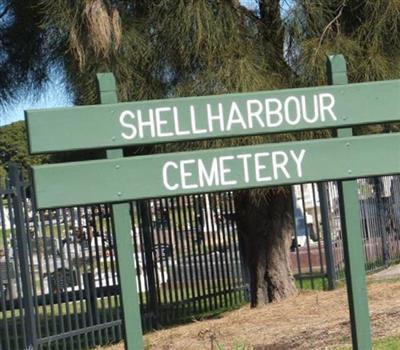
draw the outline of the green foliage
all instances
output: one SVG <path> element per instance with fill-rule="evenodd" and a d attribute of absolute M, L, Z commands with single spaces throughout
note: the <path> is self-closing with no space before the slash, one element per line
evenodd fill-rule
<path fill-rule="evenodd" d="M 5 188 L 6 186 L 6 177 L 7 175 L 6 170 L 4 166 L 5 165 L 0 165 L 0 188 Z"/>
<path fill-rule="evenodd" d="M 40 164 L 49 158 L 46 156 L 30 156 L 28 149 L 28 143 L 25 124 L 24 122 L 17 122 L 0 128 L 0 186 L 4 186 L 5 182 L 5 176 L 6 174 L 5 169 L 8 161 L 13 161 L 21 164 L 25 170 L 25 175 L 27 175 L 27 170 L 31 165 Z"/>
<path fill-rule="evenodd" d="M 398 34 L 400 22 L 400 2 L 396 0 L 347 0 L 321 1 L 297 0 L 287 22 L 289 38 L 291 45 L 288 53 L 294 68 L 298 72 L 300 84 L 307 85 L 317 85 L 325 82 L 325 74 L 324 63 L 328 54 L 342 53 L 347 59 L 350 82 L 356 82 L 380 80 L 398 78 L 400 73 L 400 38 Z"/>
<path fill-rule="evenodd" d="M 275 88 L 281 86 L 278 78 L 272 75 L 268 62 L 268 55 L 263 51 L 265 48 L 260 40 L 255 21 L 241 13 L 228 1 L 211 2 L 206 0 L 201 0 L 190 2 L 179 0 L 161 0 L 151 13 L 152 23 L 156 23 L 155 30 L 159 50 L 165 56 L 165 61 L 158 61 L 160 65 L 166 66 L 170 69 L 173 76 L 169 80 L 169 94 L 176 96 L 215 94 L 231 92 L 250 91 Z M 173 17 L 180 20 L 171 20 Z M 272 76 L 267 79 L 268 74 Z"/>
<path fill-rule="evenodd" d="M 373 343 L 373 349 L 378 350 L 396 350 L 400 348 L 400 336 L 394 336 L 392 337 L 386 337 L 374 340 Z M 347 346 L 343 347 L 339 347 L 335 349 L 337 350 L 350 350 L 352 346 Z"/>
<path fill-rule="evenodd" d="M 50 48 L 44 38 L 43 30 L 40 25 L 41 19 L 41 13 L 36 9 L 37 0 L 22 0 L 24 1 L 0 0 L 0 7 L 0 103 L 4 105 L 12 102 L 22 92 L 36 88 L 41 87 L 46 79 L 49 65 L 52 64 L 50 56 L 48 53 Z"/>
<path fill-rule="evenodd" d="M 98 102 L 95 78 L 97 72 L 113 71 L 118 81 L 120 101 L 156 98 L 162 96 L 162 87 L 156 75 L 152 76 L 153 59 L 149 24 L 145 5 L 140 2 L 128 1 L 79 0 L 73 2 L 62 0 L 40 0 L 36 10 L 42 14 L 41 26 L 46 32 L 44 39 L 54 44 L 53 54 L 55 59 L 61 60 L 66 71 L 69 85 L 77 104 L 92 104 Z"/>
<path fill-rule="evenodd" d="M 400 22 L 400 2 L 396 0 L 342 0 L 326 1 L 296 0 L 287 20 L 288 59 L 298 78 L 296 85 L 307 86 L 326 84 L 325 62 L 327 55 L 342 53 L 346 58 L 349 77 L 349 82 L 360 82 L 393 79 L 398 79 L 400 75 L 400 38 L 399 34 Z M 400 130 L 400 125 L 382 125 L 356 128 L 355 134 L 377 133 Z"/>
<path fill-rule="evenodd" d="M 246 9 L 236 0 L 211 1 L 207 0 L 188 1 L 184 0 L 123 1 L 111 0 L 79 0 L 72 2 L 64 0 L 10 1 L 2 0 L 3 8 L 8 8 L 10 21 L 1 22 L 0 47 L 4 53 L 1 86 L 5 92 L 9 86 L 29 79 L 38 84 L 46 75 L 46 64 L 57 62 L 67 70 L 68 83 L 78 103 L 93 103 L 97 101 L 95 73 L 99 71 L 112 71 L 117 78 L 121 101 L 166 97 L 213 94 L 322 84 L 326 82 L 325 66 L 326 54 L 343 53 L 348 61 L 350 81 L 354 82 L 396 78 L 400 72 L 400 38 L 398 31 L 400 24 L 400 3 L 396 0 L 294 0 L 285 18 L 280 18 L 279 0 L 259 0 L 260 12 L 252 12 Z"/>

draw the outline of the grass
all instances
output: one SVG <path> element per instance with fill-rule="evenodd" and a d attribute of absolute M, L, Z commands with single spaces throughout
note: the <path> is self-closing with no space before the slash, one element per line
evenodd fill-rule
<path fill-rule="evenodd" d="M 400 349 L 400 336 L 394 336 L 390 337 L 386 337 L 377 339 L 373 341 L 373 350 L 396 350 Z M 219 345 L 217 341 L 213 341 L 215 342 L 210 342 L 216 344 L 216 350 L 246 350 L 247 346 L 244 344 L 237 344 L 232 347 L 228 348 Z M 336 350 L 352 350 L 352 346 L 343 346 L 333 349 Z M 149 345 L 146 348 L 150 349 Z"/>
<path fill-rule="evenodd" d="M 307 290 L 326 290 L 327 286 L 327 282 L 325 278 L 321 277 L 313 278 L 304 278 L 304 277 L 300 279 L 296 279 L 296 286 L 298 289 Z"/>
<path fill-rule="evenodd" d="M 386 337 L 377 339 L 373 341 L 373 349 L 376 350 L 396 350 L 400 349 L 400 336 L 393 336 L 391 337 Z M 350 350 L 353 348 L 350 346 L 343 346 L 345 347 L 339 347 L 335 349 L 337 350 Z"/>
<path fill-rule="evenodd" d="M 7 241 L 11 236 L 11 229 L 5 229 L 5 231 L 2 230 L 0 226 L 0 249 L 3 249 L 4 247 L 4 233 L 5 235 L 5 240 Z"/>
<path fill-rule="evenodd" d="M 296 279 L 296 287 L 300 290 L 321 290 L 319 291 L 327 290 L 328 286 L 328 283 L 326 278 L 322 277 L 302 277 L 300 283 L 300 278 Z M 343 288 L 345 285 L 345 281 L 343 280 L 337 280 L 336 283 L 336 288 Z"/>
<path fill-rule="evenodd" d="M 376 340 L 374 342 L 373 346 L 375 350 L 395 350 L 400 349 L 400 336 L 395 336 L 397 337 L 389 337 Z"/>

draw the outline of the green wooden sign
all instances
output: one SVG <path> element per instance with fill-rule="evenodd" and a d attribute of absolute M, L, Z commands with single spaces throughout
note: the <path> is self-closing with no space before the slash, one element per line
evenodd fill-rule
<path fill-rule="evenodd" d="M 108 148 L 186 140 L 191 140 L 285 132 L 300 130 L 339 127 L 394 121 L 400 118 L 400 80 L 353 84 L 343 86 L 331 86 L 212 96 L 133 102 L 125 103 L 27 111 L 26 115 L 31 153 L 40 153 L 93 148 Z"/>
<path fill-rule="evenodd" d="M 34 183 L 36 191 L 38 208 L 71 206 L 81 204 L 128 201 L 136 199 L 153 198 L 192 193 L 219 191 L 336 179 L 344 179 L 400 172 L 400 133 L 386 135 L 381 135 L 273 144 L 177 153 L 114 159 L 37 166 L 33 167 Z"/>

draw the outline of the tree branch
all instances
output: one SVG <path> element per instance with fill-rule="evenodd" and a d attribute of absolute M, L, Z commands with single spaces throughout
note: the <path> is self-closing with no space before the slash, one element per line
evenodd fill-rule
<path fill-rule="evenodd" d="M 262 30 L 263 34 L 264 40 L 270 43 L 274 50 L 274 55 L 276 58 L 276 64 L 281 65 L 284 61 L 284 31 L 283 22 L 281 16 L 281 11 L 280 0 L 258 0 L 259 11 L 260 15 L 260 19 L 263 24 Z"/>
<path fill-rule="evenodd" d="M 327 25 L 324 29 L 321 35 L 318 46 L 316 50 L 316 52 L 317 54 L 322 45 L 322 42 L 326 33 L 331 26 L 340 18 L 343 12 L 343 10 L 346 5 L 346 0 L 343 0 L 343 1 L 342 5 L 338 8 L 339 12 L 338 13 Z"/>
<path fill-rule="evenodd" d="M 5 16 L 11 7 L 12 6 L 11 2 L 9 3 L 8 3 L 0 14 L 0 20 Z"/>
<path fill-rule="evenodd" d="M 235 9 L 239 9 L 241 7 L 240 0 L 230 0 L 230 2 L 233 8 L 234 7 Z"/>

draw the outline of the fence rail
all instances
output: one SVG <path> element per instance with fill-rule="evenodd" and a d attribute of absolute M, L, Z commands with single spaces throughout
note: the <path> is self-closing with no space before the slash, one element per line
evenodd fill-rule
<path fill-rule="evenodd" d="M 29 185 L 24 184 L 18 172 L 11 173 L 9 187 L 0 191 L 0 349 L 24 349 L 33 344 L 41 349 L 86 349 L 96 345 L 115 342 L 122 338 L 121 305 L 110 210 L 109 205 L 98 205 L 37 211 L 32 206 Z M 137 284 L 144 330 L 149 330 L 215 313 L 241 305 L 248 300 L 248 286 L 247 273 L 242 261 L 232 192 L 137 201 L 130 204 Z M 335 287 L 335 280 L 343 276 L 344 264 L 337 185 L 331 182 L 324 184 L 293 185 L 293 202 L 295 227 L 291 249 L 292 268 L 299 287 L 331 289 Z M 370 271 L 400 259 L 400 176 L 388 176 L 375 179 L 359 179 L 358 184 L 366 266 Z"/>

